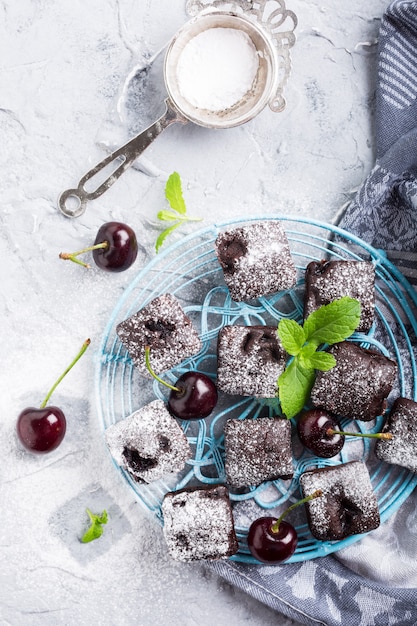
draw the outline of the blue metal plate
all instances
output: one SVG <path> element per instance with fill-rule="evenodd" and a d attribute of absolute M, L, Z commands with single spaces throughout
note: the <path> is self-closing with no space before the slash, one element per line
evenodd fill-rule
<path fill-rule="evenodd" d="M 375 249 L 356 237 L 334 226 L 309 219 L 280 216 L 252 219 L 237 219 L 213 226 L 185 237 L 155 257 L 133 280 L 115 306 L 103 335 L 96 371 L 97 408 L 103 431 L 111 424 L 122 419 L 155 398 L 167 399 L 166 389 L 155 381 L 148 381 L 138 374 L 115 332 L 117 324 L 136 312 L 160 294 L 169 292 L 176 296 L 200 333 L 203 347 L 199 354 L 164 375 L 171 384 L 185 371 L 195 369 L 216 377 L 216 342 L 219 329 L 228 324 L 261 324 L 276 325 L 284 317 L 302 321 L 305 266 L 312 260 L 333 259 L 365 259 L 374 262 L 376 273 L 376 322 L 368 334 L 354 334 L 352 340 L 365 347 L 375 347 L 398 362 L 398 380 L 388 402 L 401 395 L 417 401 L 417 371 L 415 350 L 409 337 L 417 335 L 417 294 L 402 275 L 386 258 L 383 252 Z M 373 454 L 373 443 L 370 439 L 348 438 L 340 455 L 331 459 L 319 459 L 302 448 L 294 437 L 294 478 L 289 481 L 278 480 L 231 494 L 240 549 L 232 559 L 240 562 L 255 563 L 247 548 L 246 540 L 249 523 L 266 512 L 274 515 L 299 498 L 299 476 L 305 470 L 357 459 L 367 463 L 383 523 L 395 512 L 417 484 L 417 476 L 403 468 L 378 461 Z M 220 231 L 262 220 L 277 220 L 283 223 L 298 272 L 298 282 L 294 289 L 260 299 L 254 304 L 232 302 L 224 282 L 223 275 L 214 250 L 214 242 Z M 230 416 L 251 419 L 261 415 L 275 415 L 279 409 L 278 401 L 220 394 L 219 404 L 208 419 L 181 423 L 193 449 L 193 458 L 182 473 L 149 485 L 138 485 L 122 470 L 118 468 L 140 503 L 162 523 L 161 502 L 166 492 L 192 485 L 225 483 L 224 464 L 223 425 Z M 361 539 L 361 534 L 336 542 L 320 542 L 312 537 L 302 511 L 294 521 L 299 537 L 298 547 L 290 562 L 303 561 L 334 552 Z M 378 431 L 382 422 L 382 417 L 370 423 L 357 422 L 355 427 L 367 432 Z M 342 426 L 349 429 L 349 420 L 342 420 Z"/>

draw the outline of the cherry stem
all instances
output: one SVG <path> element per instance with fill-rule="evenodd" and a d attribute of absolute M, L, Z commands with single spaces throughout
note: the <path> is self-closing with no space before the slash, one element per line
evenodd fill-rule
<path fill-rule="evenodd" d="M 308 502 L 314 499 L 322 496 L 323 494 L 322 490 L 318 489 L 308 496 L 296 502 L 286 509 L 280 516 L 271 526 L 271 532 L 278 533 L 280 524 L 288 513 L 299 506 Z"/>
<path fill-rule="evenodd" d="M 335 435 L 354 436 L 368 438 L 374 438 L 386 440 L 390 440 L 394 437 L 390 432 L 380 433 L 366 433 L 348 432 L 336 430 L 330 428 L 326 430 L 326 434 L 330 436 L 331 435 Z"/>
<path fill-rule="evenodd" d="M 40 406 L 41 409 L 45 408 L 52 394 L 61 381 L 72 368 L 81 357 L 84 353 L 92 341 L 88 338 L 83 344 L 78 354 L 77 355 L 63 373 L 57 380 L 52 387 L 46 396 L 44 400 Z"/>
<path fill-rule="evenodd" d="M 58 257 L 64 260 L 70 260 L 87 268 L 90 268 L 90 265 L 84 262 L 77 258 L 78 256 L 87 252 L 96 250 L 101 249 L 108 249 L 110 245 L 108 241 L 104 241 L 104 242 L 96 244 L 73 253 L 65 253 L 61 252 Z"/>
<path fill-rule="evenodd" d="M 150 363 L 150 348 L 149 346 L 145 346 L 145 359 L 146 367 L 151 376 L 159 382 L 173 391 L 178 392 L 178 393 L 182 391 L 180 388 L 176 387 L 165 381 L 161 378 L 154 372 Z"/>

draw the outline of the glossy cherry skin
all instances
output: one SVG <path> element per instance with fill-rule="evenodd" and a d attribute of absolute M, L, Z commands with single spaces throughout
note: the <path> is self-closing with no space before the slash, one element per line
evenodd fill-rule
<path fill-rule="evenodd" d="M 297 432 L 300 440 L 303 445 L 317 456 L 324 458 L 329 458 L 338 454 L 341 450 L 345 441 L 344 435 L 326 433 L 328 429 L 341 430 L 340 426 L 333 416 L 323 409 L 312 409 L 301 414 L 297 422 Z"/>
<path fill-rule="evenodd" d="M 261 517 L 254 521 L 250 526 L 247 539 L 249 549 L 252 555 L 258 560 L 265 563 L 271 564 L 283 562 L 292 556 L 296 549 L 298 541 L 298 536 L 293 526 L 284 520 L 281 521 L 277 532 L 272 532 L 272 526 L 277 520 L 272 517 Z"/>
<path fill-rule="evenodd" d="M 66 419 L 64 413 L 57 407 L 53 406 L 49 406 L 44 408 L 37 408 L 29 407 L 23 410 L 20 414 L 17 421 L 17 433 L 20 440 L 24 447 L 28 450 L 35 453 L 47 453 L 57 448 L 63 440 L 66 430 Z"/>
<path fill-rule="evenodd" d="M 138 252 L 138 245 L 136 235 L 132 228 L 125 224 L 120 222 L 109 222 L 102 225 L 97 233 L 94 245 L 107 242 L 109 248 L 93 250 L 92 255 L 97 266 L 106 271 L 113 272 L 120 272 L 129 268 L 135 262 Z"/>
<path fill-rule="evenodd" d="M 207 417 L 212 411 L 216 404 L 218 399 L 218 395 L 216 385 L 209 377 L 202 373 L 190 371 L 180 376 L 175 385 L 180 391 L 171 391 L 168 401 L 168 408 L 172 415 L 183 420 L 193 420 Z"/>

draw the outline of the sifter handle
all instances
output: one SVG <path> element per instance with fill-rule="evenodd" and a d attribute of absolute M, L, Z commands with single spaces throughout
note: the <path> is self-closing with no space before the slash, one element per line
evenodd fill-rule
<path fill-rule="evenodd" d="M 142 132 L 105 158 L 83 176 L 79 182 L 78 187 L 66 190 L 60 196 L 58 200 L 58 206 L 61 212 L 67 217 L 78 217 L 85 212 L 87 201 L 96 199 L 104 193 L 144 151 L 163 130 L 175 122 L 187 123 L 187 121 L 176 108 L 168 97 L 165 101 L 166 108 L 162 116 Z M 92 191 L 86 191 L 85 184 L 109 165 L 118 161 L 120 162 L 111 174 Z M 78 205 L 72 208 L 69 204 L 74 204 L 74 200 Z"/>

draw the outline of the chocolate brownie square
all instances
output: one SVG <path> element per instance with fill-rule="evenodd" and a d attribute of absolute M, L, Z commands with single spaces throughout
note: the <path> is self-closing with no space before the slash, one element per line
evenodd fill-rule
<path fill-rule="evenodd" d="M 139 483 L 149 483 L 157 480 L 169 473 L 178 472 L 184 468 L 186 461 L 193 456 L 187 438 L 175 419 L 171 416 L 162 400 L 155 400 L 124 419 L 108 427 L 105 433 L 106 443 L 116 463 L 130 474 L 133 479 Z"/>
<path fill-rule="evenodd" d="M 364 261 L 346 260 L 324 261 L 310 262 L 306 268 L 305 281 L 304 318 L 320 307 L 344 296 L 348 296 L 357 299 L 361 305 L 361 314 L 358 331 L 365 332 L 370 329 L 374 321 L 375 301 L 375 268 L 372 262 Z"/>
<path fill-rule="evenodd" d="M 383 414 L 387 404 L 386 399 L 394 384 L 397 373 L 397 364 L 393 361 L 376 351 L 363 348 L 351 342 L 346 341 L 334 345 L 327 351 L 336 358 L 336 365 L 327 372 L 318 372 L 311 393 L 311 400 L 314 406 L 319 407 L 339 416 L 364 421 L 370 421 Z"/>
<path fill-rule="evenodd" d="M 404 467 L 417 474 L 417 402 L 406 398 L 401 397 L 396 399 L 385 421 L 382 432 L 388 432 L 392 434 L 392 439 L 388 440 L 378 440 L 375 447 L 375 453 L 377 458 L 388 463 Z"/>
<path fill-rule="evenodd" d="M 121 341 L 128 351 L 133 362 L 143 376 L 150 377 L 146 367 L 145 356 L 145 347 L 150 346 L 150 364 L 155 373 L 159 374 L 174 367 L 187 358 L 193 356 L 201 350 L 201 341 L 189 318 L 185 313 L 177 299 L 172 294 L 163 294 L 155 299 L 135 314 L 117 325 L 116 332 Z"/>
<path fill-rule="evenodd" d="M 293 477 L 293 469 L 291 435 L 291 424 L 289 420 L 280 418 L 259 418 L 255 420 L 229 419 L 224 426 L 225 444 L 225 467 L 227 483 L 232 487 L 236 488 L 245 487 L 280 478 L 287 479 Z"/>
<path fill-rule="evenodd" d="M 373 490 L 368 470 L 365 464 L 360 461 L 352 461 L 344 464 L 306 471 L 300 477 L 300 484 L 304 498 L 321 489 L 322 495 L 305 504 L 308 522 L 311 532 L 315 538 L 324 541 L 340 540 L 352 535 L 363 533 L 376 529 L 380 524 L 380 517 L 377 500 Z"/>
<path fill-rule="evenodd" d="M 223 327 L 219 332 L 217 354 L 217 387 L 227 393 L 236 395 L 266 397 L 275 397 L 277 393 L 277 380 L 280 374 L 285 370 L 286 356 L 277 336 L 276 327 L 264 326 L 245 326 L 235 325 Z"/>
<path fill-rule="evenodd" d="M 213 487 L 197 488 L 188 488 L 175 492 L 170 492 L 166 494 L 162 503 L 162 510 L 164 521 L 163 532 L 171 557 L 178 561 L 213 560 L 228 558 L 237 552 L 238 546 L 234 525 L 233 515 L 227 488 L 221 484 Z"/>
<path fill-rule="evenodd" d="M 244 301 L 253 299 L 283 290 L 292 288 L 296 282 L 296 270 L 291 254 L 286 234 L 280 222 L 272 221 L 264 221 L 233 229 L 219 234 L 215 243 L 215 248 L 218 259 L 223 270 L 224 278 L 232 299 L 236 301 Z"/>

